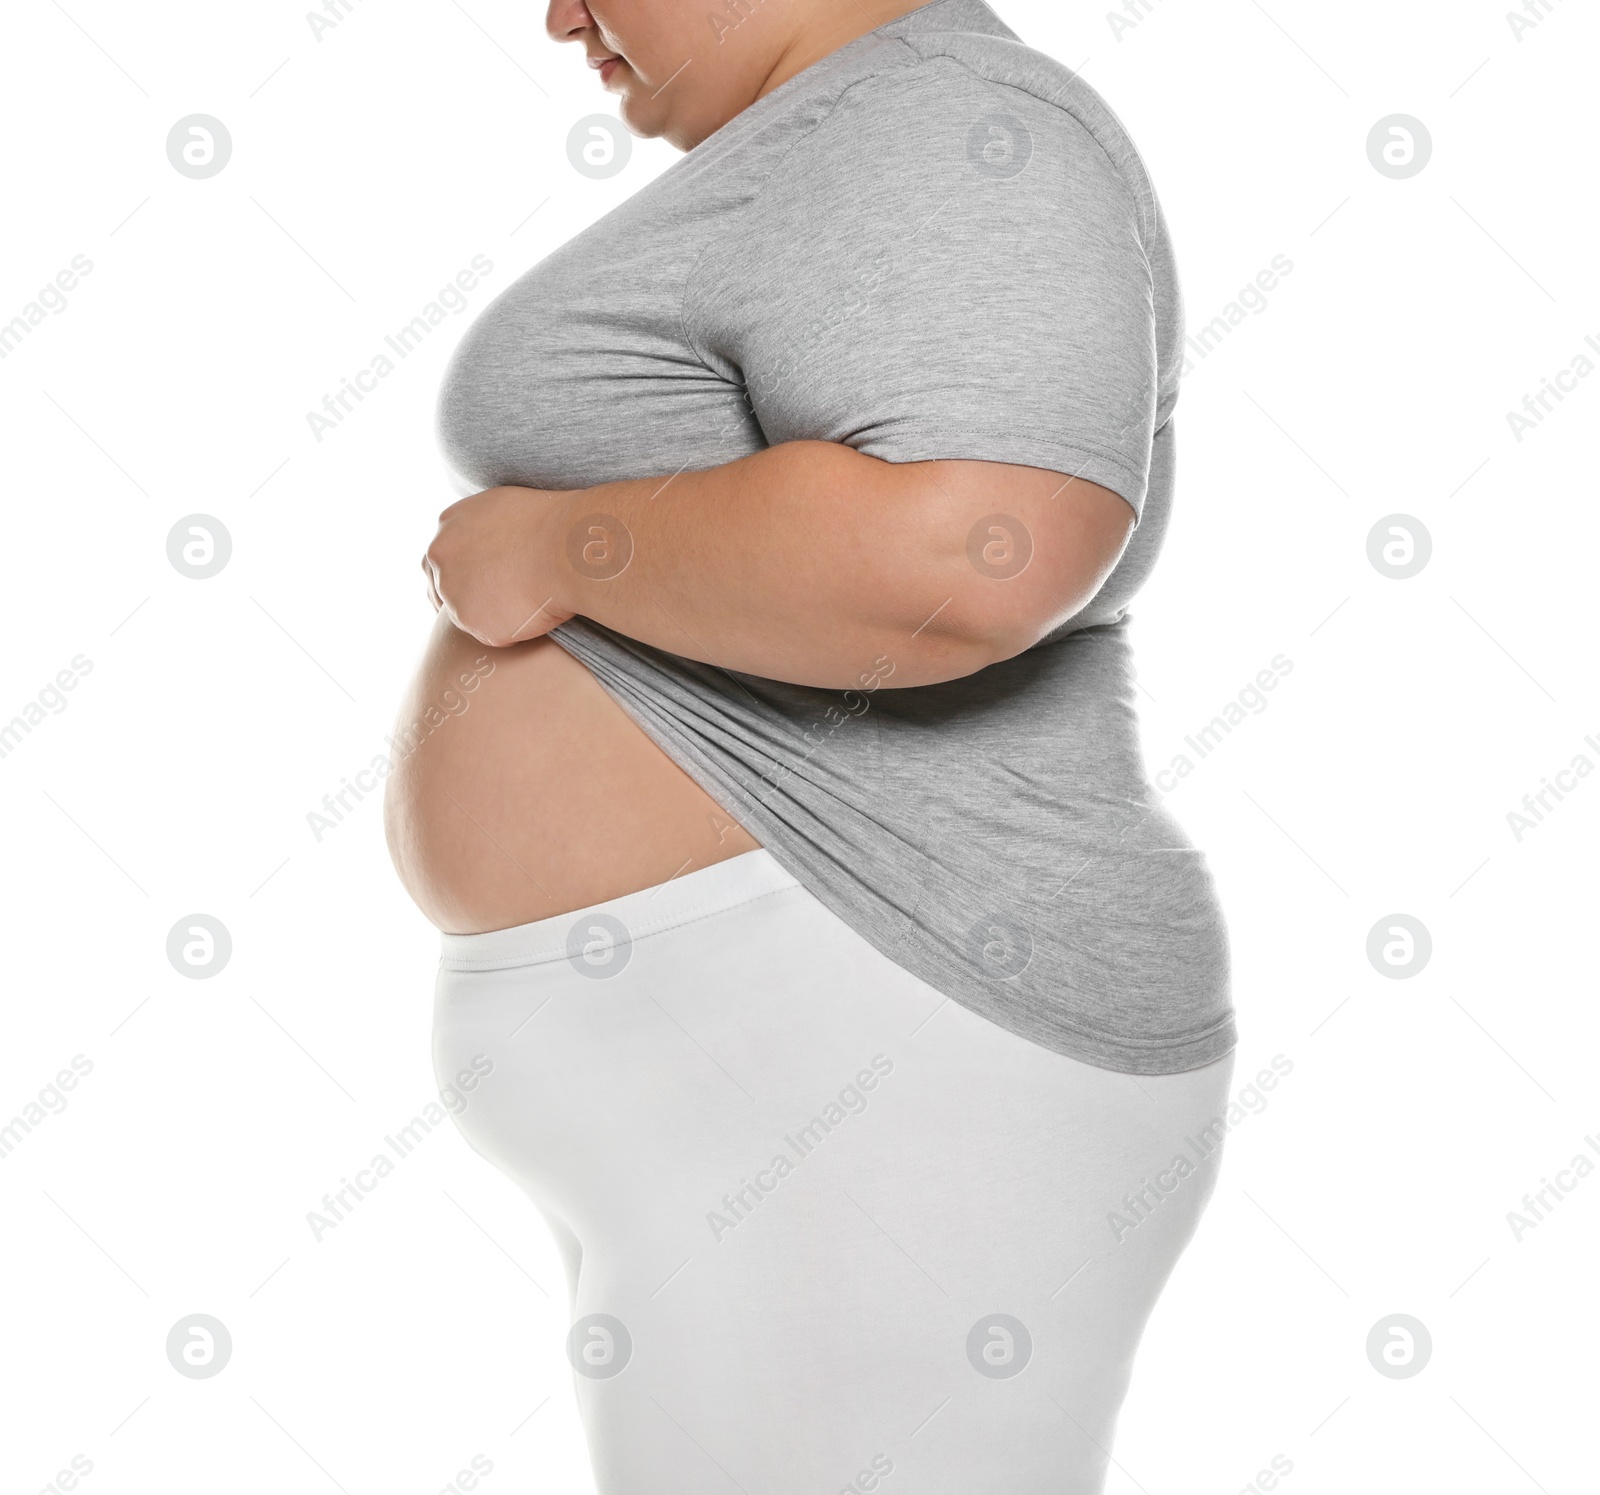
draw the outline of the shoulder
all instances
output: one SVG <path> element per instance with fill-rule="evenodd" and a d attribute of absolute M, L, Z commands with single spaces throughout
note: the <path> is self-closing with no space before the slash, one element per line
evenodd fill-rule
<path fill-rule="evenodd" d="M 836 191 L 851 184 L 975 177 L 1030 186 L 1049 184 L 1080 205 L 1087 194 L 1131 211 L 1141 239 L 1154 236 L 1158 210 L 1147 170 L 1125 127 L 1095 89 L 1068 67 L 1018 41 L 980 33 L 921 31 L 886 39 L 870 70 L 839 82 L 824 98 L 809 101 L 813 125 L 787 165 L 801 174 L 827 176 Z"/>

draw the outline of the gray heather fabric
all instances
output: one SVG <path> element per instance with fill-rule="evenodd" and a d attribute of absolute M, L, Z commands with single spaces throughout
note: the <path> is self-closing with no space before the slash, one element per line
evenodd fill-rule
<path fill-rule="evenodd" d="M 1025 47 L 982 0 L 936 0 L 834 53 L 754 104 L 627 201 L 532 268 L 483 311 L 457 349 L 439 397 L 439 442 L 463 494 L 501 483 L 563 489 L 718 465 L 783 440 L 835 440 L 885 460 L 980 459 L 1075 473 L 1122 494 L 1140 518 L 1125 556 L 1086 610 L 1023 656 L 944 685 L 896 691 L 884 665 L 864 659 L 861 691 L 827 691 L 731 673 L 646 646 L 582 619 L 554 633 L 657 741 L 825 905 L 896 963 L 1005 1029 L 1092 1065 L 1141 1074 L 1180 1072 L 1210 1063 L 1234 1047 L 1225 923 L 1204 860 L 1150 788 L 1141 758 L 1125 609 L 1157 558 L 1171 502 L 1183 315 L 1172 250 L 1158 201 L 1135 149 L 1106 103 L 1070 70 Z"/>

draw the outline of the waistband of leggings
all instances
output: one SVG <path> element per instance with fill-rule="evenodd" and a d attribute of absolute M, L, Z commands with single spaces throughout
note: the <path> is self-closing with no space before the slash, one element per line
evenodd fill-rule
<path fill-rule="evenodd" d="M 668 882 L 572 912 L 505 929 L 467 935 L 442 933 L 441 966 L 447 970 L 478 971 L 537 965 L 578 955 L 598 937 L 610 944 L 630 943 L 734 908 L 760 898 L 801 886 L 765 849 L 758 849 L 676 877 Z"/>

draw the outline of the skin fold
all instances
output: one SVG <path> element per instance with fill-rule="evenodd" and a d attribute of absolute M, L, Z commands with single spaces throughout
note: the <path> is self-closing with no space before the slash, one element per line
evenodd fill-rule
<path fill-rule="evenodd" d="M 719 8 L 700 0 L 553 0 L 547 9 L 546 28 L 553 41 L 580 43 L 591 64 L 616 56 L 621 64 L 610 71 L 602 86 L 619 97 L 622 120 L 634 134 L 662 139 L 687 152 L 753 102 L 840 47 L 917 8 L 922 0 L 750 0 Z"/>
<path fill-rule="evenodd" d="M 1021 652 L 1088 602 L 1123 552 L 1135 515 L 1119 495 L 1069 474 L 971 460 L 891 464 L 832 443 L 797 440 L 715 468 L 558 493 L 501 486 L 447 507 L 422 563 L 436 624 L 399 716 L 398 739 L 431 712 L 443 722 L 404 754 L 386 785 L 385 826 L 398 875 L 427 918 L 448 933 L 474 933 L 548 918 L 655 885 L 759 846 L 616 705 L 586 669 L 544 635 L 575 615 L 684 657 L 796 684 L 850 690 L 894 662 L 885 688 L 902 688 L 956 679 Z M 690 149 L 758 98 L 844 44 L 917 6 L 842 0 L 760 0 L 740 24 L 719 32 L 698 0 L 553 0 L 546 20 L 553 39 L 580 43 L 590 61 L 617 59 L 604 78 L 631 130 Z M 999 513 L 1023 527 L 1033 547 L 1027 566 L 1003 580 L 972 562 L 975 525 Z M 592 560 L 627 552 L 621 571 Z M 605 515 L 601 534 L 582 521 Z"/>

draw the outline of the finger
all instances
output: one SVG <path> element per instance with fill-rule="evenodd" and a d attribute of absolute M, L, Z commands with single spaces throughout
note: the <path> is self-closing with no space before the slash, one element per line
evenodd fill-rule
<path fill-rule="evenodd" d="M 544 637 L 557 627 L 571 619 L 574 614 L 555 611 L 547 607 L 542 609 L 514 635 L 512 642 L 523 642 L 536 638 Z"/>
<path fill-rule="evenodd" d="M 429 598 L 436 612 L 440 610 L 443 605 L 441 596 L 438 589 L 438 581 L 437 574 L 428 556 L 424 555 L 421 563 L 425 576 Z"/>
<path fill-rule="evenodd" d="M 466 623 L 449 603 L 444 603 L 442 611 L 453 627 L 489 647 L 499 647 L 498 641 L 485 635 L 483 631 Z"/>
<path fill-rule="evenodd" d="M 554 599 L 546 599 L 545 603 L 540 604 L 511 634 L 512 641 L 522 641 L 543 635 L 560 620 L 560 616 L 551 612 L 548 604 Z"/>
<path fill-rule="evenodd" d="M 551 605 L 555 599 L 551 598 L 537 608 L 511 635 L 511 642 L 521 642 L 548 635 L 552 630 L 574 617 L 573 613 L 556 609 Z"/>

